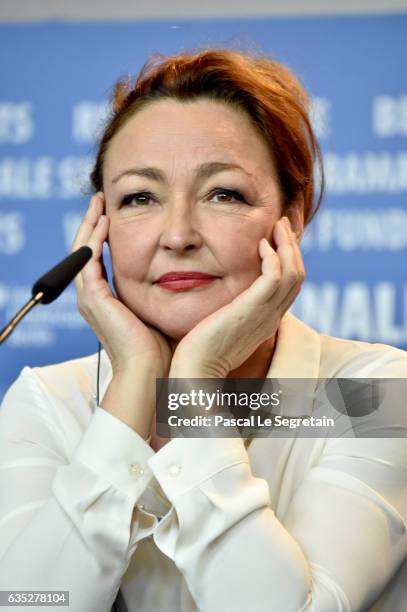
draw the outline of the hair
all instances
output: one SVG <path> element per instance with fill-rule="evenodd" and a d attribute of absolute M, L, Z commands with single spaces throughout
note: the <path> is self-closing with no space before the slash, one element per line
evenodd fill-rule
<path fill-rule="evenodd" d="M 296 76 L 284 65 L 267 57 L 256 54 L 230 49 L 210 49 L 201 51 L 183 51 L 170 57 L 158 53 L 151 55 L 142 67 L 133 85 L 131 76 L 117 80 L 110 100 L 111 110 L 99 140 L 95 163 L 90 175 L 91 188 L 96 192 L 103 191 L 103 166 L 109 143 L 115 135 L 137 111 L 152 102 L 164 99 L 172 99 L 182 102 L 192 102 L 203 98 L 225 103 L 236 109 L 243 110 L 265 140 L 274 159 L 283 199 L 283 212 L 300 200 L 303 204 L 305 226 L 311 221 L 320 206 L 324 192 L 324 175 L 321 152 L 309 118 L 309 100 L 308 95 Z M 318 196 L 315 187 L 316 180 L 319 184 Z"/>

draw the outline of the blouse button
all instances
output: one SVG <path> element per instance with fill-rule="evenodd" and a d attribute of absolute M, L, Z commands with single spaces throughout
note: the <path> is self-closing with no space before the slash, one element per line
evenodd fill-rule
<path fill-rule="evenodd" d="M 169 472 L 171 476 L 175 476 L 174 477 L 179 475 L 181 471 L 181 466 L 180 466 L 177 464 L 172 464 L 168 469 Z"/>
<path fill-rule="evenodd" d="M 130 465 L 130 470 L 135 477 L 137 478 L 141 477 L 144 473 L 144 469 L 142 465 L 139 463 L 135 463 Z"/>

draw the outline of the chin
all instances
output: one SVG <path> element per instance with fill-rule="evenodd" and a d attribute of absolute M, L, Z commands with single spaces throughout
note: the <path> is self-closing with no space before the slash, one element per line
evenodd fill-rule
<path fill-rule="evenodd" d="M 158 314 L 147 313 L 143 313 L 142 318 L 146 323 L 154 327 L 167 336 L 172 339 L 179 341 L 186 335 L 204 319 L 214 312 L 217 309 L 209 306 L 206 308 L 182 308 L 170 309 L 165 312 L 163 311 Z"/>

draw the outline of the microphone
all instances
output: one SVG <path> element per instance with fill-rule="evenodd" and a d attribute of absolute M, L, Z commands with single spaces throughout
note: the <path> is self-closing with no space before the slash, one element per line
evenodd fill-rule
<path fill-rule="evenodd" d="M 39 279 L 34 284 L 32 288 L 32 295 L 35 296 L 40 292 L 44 293 L 42 299 L 40 300 L 42 304 L 48 304 L 55 300 L 64 290 L 85 265 L 92 256 L 92 250 L 88 246 L 83 246 L 68 256 L 51 269 Z"/>
<path fill-rule="evenodd" d="M 38 303 L 48 304 L 55 300 L 66 288 L 68 285 L 86 264 L 92 256 L 92 250 L 89 246 L 84 246 L 69 255 L 51 269 L 35 282 L 32 288 L 32 299 L 28 301 L 9 323 L 0 333 L 0 344 L 6 340 L 16 326 L 27 313 Z"/>

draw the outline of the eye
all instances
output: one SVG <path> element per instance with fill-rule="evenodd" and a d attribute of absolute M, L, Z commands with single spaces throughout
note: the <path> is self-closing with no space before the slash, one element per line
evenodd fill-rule
<path fill-rule="evenodd" d="M 121 201 L 121 206 L 125 206 L 132 205 L 133 201 L 135 201 L 134 206 L 148 206 L 150 200 L 154 198 L 152 194 L 148 192 L 136 192 L 138 193 L 127 194 Z"/>
<path fill-rule="evenodd" d="M 126 195 L 121 201 L 120 205 L 122 206 L 145 207 L 149 205 L 151 200 L 155 200 L 154 196 L 149 192 L 137 192 Z M 237 201 L 248 204 L 242 193 L 236 190 L 232 190 L 223 188 L 215 188 L 209 195 L 210 198 L 222 196 L 222 199 L 218 202 L 228 204 Z"/>
<path fill-rule="evenodd" d="M 236 190 L 233 190 L 221 188 L 215 188 L 208 196 L 212 198 L 216 196 L 224 196 L 228 199 L 222 198 L 219 203 L 224 203 L 226 204 L 231 203 L 235 200 L 239 201 L 245 204 L 249 204 L 248 203 L 243 195 L 243 194 Z"/>

